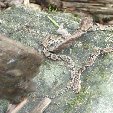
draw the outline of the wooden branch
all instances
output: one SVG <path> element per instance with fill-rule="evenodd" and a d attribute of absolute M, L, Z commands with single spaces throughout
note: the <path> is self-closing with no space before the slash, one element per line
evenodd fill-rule
<path fill-rule="evenodd" d="M 29 112 L 32 113 L 43 113 L 43 112 L 48 106 L 51 102 L 51 99 L 47 98 L 44 98 L 43 100 L 39 102 L 39 104 L 35 107 L 33 111 Z"/>

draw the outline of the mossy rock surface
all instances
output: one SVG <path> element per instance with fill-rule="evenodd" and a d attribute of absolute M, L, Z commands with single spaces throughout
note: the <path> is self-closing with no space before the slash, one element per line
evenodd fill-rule
<path fill-rule="evenodd" d="M 40 73 L 33 79 L 37 84 L 37 91 L 30 96 L 30 102 L 18 113 L 28 113 L 43 97 L 47 96 L 52 99 L 52 102 L 44 112 L 45 113 L 112 113 L 113 111 L 113 74 L 113 53 L 109 53 L 109 54 L 99 57 L 94 64 L 94 65 L 89 68 L 83 73 L 81 77 L 82 83 L 82 88 L 80 94 L 75 94 L 71 89 L 67 90 L 66 88 L 70 81 L 70 74 L 64 62 L 53 61 L 46 59 L 42 65 L 40 69 Z M 47 18 L 47 14 L 54 19 L 59 24 L 64 23 L 64 27 L 71 33 L 73 33 L 75 29 L 79 26 L 79 21 L 80 19 L 70 14 L 57 12 L 49 14 L 44 12 L 35 11 L 22 7 L 16 7 L 6 11 L 0 12 L 0 33 L 6 35 L 12 39 L 17 40 L 26 45 L 31 46 L 38 50 L 41 50 L 41 42 L 48 34 L 57 35 L 56 31 L 57 27 Z M 93 52 L 94 48 L 100 48 L 109 47 L 113 45 L 112 32 L 104 31 L 98 31 L 94 32 L 89 32 L 78 39 L 71 47 L 58 54 L 63 54 L 71 56 L 75 63 L 76 68 L 78 69 L 84 64 L 85 64 L 90 54 Z M 2 110 L 6 109 L 6 105 L 0 103 L 1 113 L 5 113 Z"/>

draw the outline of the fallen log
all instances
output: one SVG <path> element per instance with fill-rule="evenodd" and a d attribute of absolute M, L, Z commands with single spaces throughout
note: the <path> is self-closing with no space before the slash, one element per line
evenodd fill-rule
<path fill-rule="evenodd" d="M 113 0 L 86 0 L 88 1 L 84 0 L 62 0 L 62 9 L 63 9 L 69 12 L 70 11 L 71 13 L 78 14 L 82 12 L 83 13 L 92 15 L 93 18 L 95 22 L 100 22 L 98 23 L 104 24 L 108 23 L 108 22 L 113 20 Z"/>
<path fill-rule="evenodd" d="M 29 47 L 27 47 L 23 45 L 19 42 L 12 40 L 4 36 L 0 35 L 0 98 L 4 98 L 9 100 L 11 103 L 16 104 L 20 102 L 26 97 L 28 93 L 34 91 L 35 85 L 33 81 L 32 83 L 32 78 L 39 72 L 39 68 L 43 60 L 42 56 L 35 50 L 33 48 Z"/>
<path fill-rule="evenodd" d="M 108 6 L 109 5 L 106 5 L 102 3 L 96 3 L 98 2 L 94 3 L 88 2 L 87 3 L 79 2 L 62 2 L 63 4 L 63 8 L 65 9 L 70 7 L 70 8 L 74 7 L 76 11 L 77 10 L 78 10 L 91 13 L 93 14 L 96 13 L 100 14 L 104 14 L 108 15 L 113 14 L 113 8 Z"/>
<path fill-rule="evenodd" d="M 111 23 L 112 25 L 112 22 L 109 22 L 113 20 L 113 0 L 35 0 L 37 4 L 41 5 L 43 9 L 44 7 L 49 8 L 50 4 L 54 7 L 56 8 L 57 6 L 57 10 L 61 10 L 63 11 L 70 12 L 77 15 L 81 15 L 81 13 L 84 13 L 89 15 L 90 14 L 93 18 L 95 22 L 98 22 L 102 24 L 109 24 Z"/>

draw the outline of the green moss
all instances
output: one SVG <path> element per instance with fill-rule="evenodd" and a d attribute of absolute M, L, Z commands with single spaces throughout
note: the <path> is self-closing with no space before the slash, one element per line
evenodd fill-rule
<path fill-rule="evenodd" d="M 85 101 L 83 101 L 87 99 L 86 98 L 91 94 L 89 92 L 85 91 L 86 92 L 81 91 L 80 94 L 77 94 L 76 97 L 67 102 L 67 108 L 65 109 L 65 113 L 69 113 L 72 109 L 78 106 L 78 107 L 83 104 L 85 104 Z"/>

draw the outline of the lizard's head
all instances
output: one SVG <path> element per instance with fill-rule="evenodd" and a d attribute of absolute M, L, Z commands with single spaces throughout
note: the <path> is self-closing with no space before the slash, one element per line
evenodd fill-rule
<path fill-rule="evenodd" d="M 49 51 L 52 52 L 54 52 L 56 49 L 57 48 L 62 44 L 63 41 L 64 43 L 64 38 L 62 37 L 52 36 L 48 36 L 43 40 L 42 44 L 44 47 L 45 48 Z"/>

